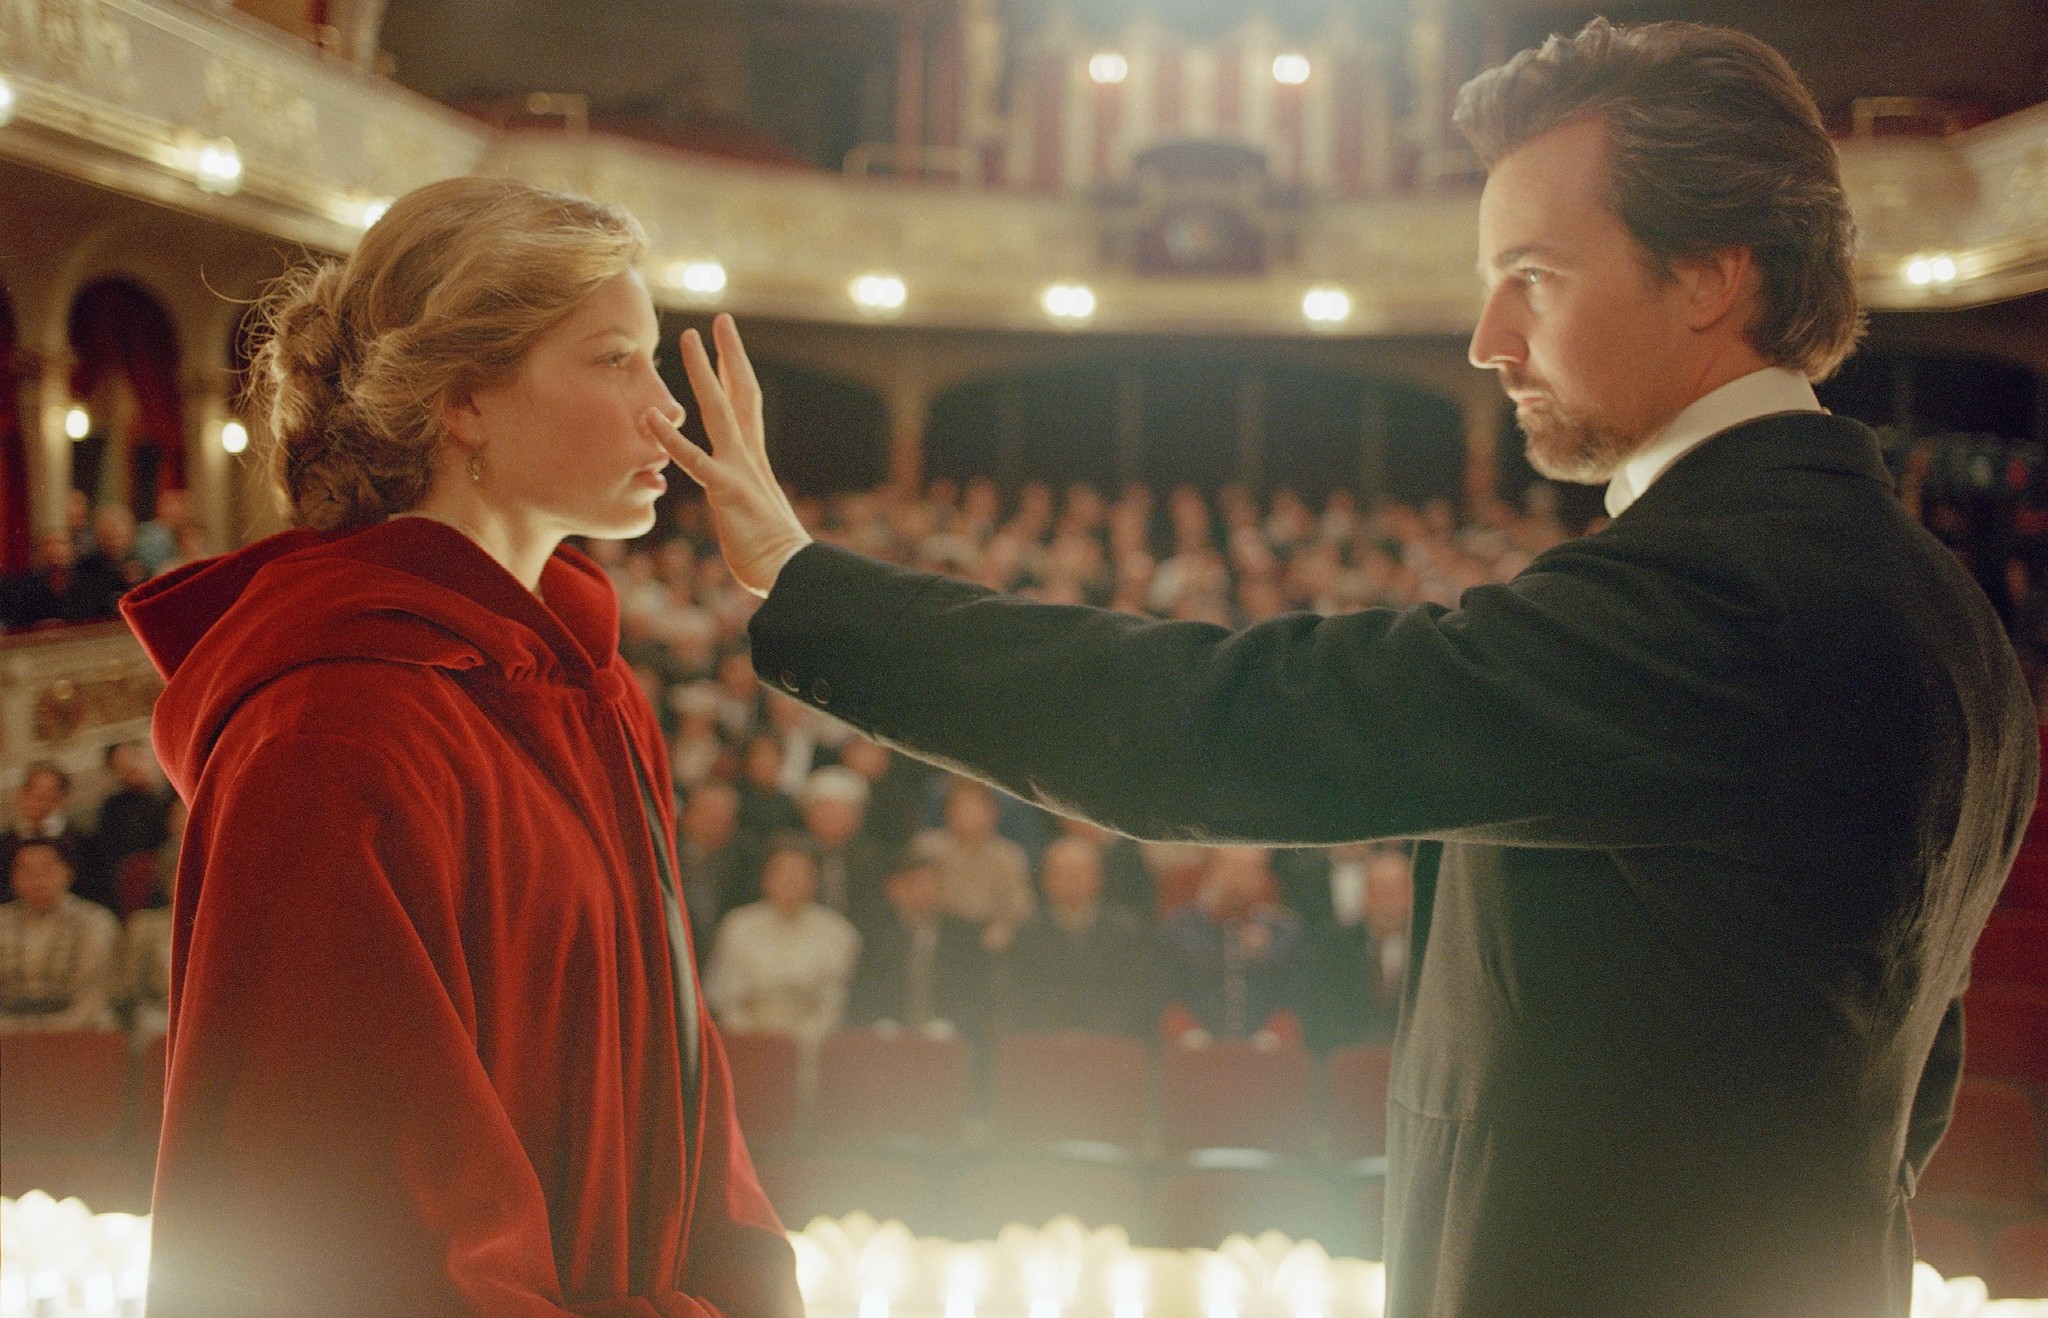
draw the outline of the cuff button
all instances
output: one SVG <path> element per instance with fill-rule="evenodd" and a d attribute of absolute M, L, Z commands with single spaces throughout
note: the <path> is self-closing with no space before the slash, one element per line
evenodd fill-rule
<path fill-rule="evenodd" d="M 822 706 L 830 703 L 831 689 L 828 680 L 821 678 L 814 681 L 811 688 L 811 697 L 815 704 Z"/>
<path fill-rule="evenodd" d="M 788 692 L 793 694 L 799 691 L 799 684 L 792 670 L 784 669 L 780 676 L 780 685 Z"/>

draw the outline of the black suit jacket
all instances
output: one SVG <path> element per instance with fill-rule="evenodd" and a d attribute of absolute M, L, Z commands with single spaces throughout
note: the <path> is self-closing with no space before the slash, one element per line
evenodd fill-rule
<path fill-rule="evenodd" d="M 1280 618 L 1241 632 L 1022 602 L 816 546 L 795 556 L 751 628 L 762 675 L 880 737 L 1137 836 L 1299 843 L 1422 836 L 1411 963 L 1392 1083 L 1387 1243 L 1391 1315 L 1906 1315 L 1912 1254 L 1905 1201 L 1951 1110 L 1968 955 L 2011 862 L 2034 798 L 2038 737 L 2017 664 L 1987 601 L 1959 565 L 1898 504 L 1867 428 L 1843 419 L 1800 413 L 1735 426 L 1687 454 L 1603 532 L 1547 550 L 1511 583 L 1470 590 L 1461 605 Z"/>
<path fill-rule="evenodd" d="M 960 1034 L 971 1040 L 980 1038 L 987 1022 L 989 1006 L 989 968 L 978 925 L 949 916 L 940 916 L 935 950 L 935 1006 L 940 1017 L 951 1022 Z M 861 950 L 849 992 L 848 1018 L 850 1026 L 867 1027 L 886 1020 L 904 1024 L 908 1003 L 908 969 L 912 934 L 892 912 L 864 930 Z"/>
<path fill-rule="evenodd" d="M 999 1028 L 1006 1032 L 1079 1032 L 1149 1038 L 1157 1026 L 1159 1010 L 1156 965 L 1150 938 L 1131 911 L 1103 902 L 1092 925 L 1077 935 L 1062 928 L 1043 907 L 1018 928 L 1013 941 L 998 963 L 995 1011 Z"/>

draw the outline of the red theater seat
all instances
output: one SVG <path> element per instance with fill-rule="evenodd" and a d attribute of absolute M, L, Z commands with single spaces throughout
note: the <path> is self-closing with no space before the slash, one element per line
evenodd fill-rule
<path fill-rule="evenodd" d="M 1915 1208 L 1911 1215 L 1916 1257 L 1933 1267 L 1945 1277 L 1984 1275 L 1984 1254 L 1975 1231 L 1963 1220 Z"/>
<path fill-rule="evenodd" d="M 1167 1178 L 1160 1186 L 1158 1198 L 1159 1245 L 1166 1248 L 1213 1248 L 1233 1233 L 1254 1236 L 1275 1230 L 1296 1241 L 1315 1239 L 1332 1255 L 1356 1256 L 1364 1236 L 1356 1207 L 1349 1207 L 1333 1187 L 1318 1177 L 1291 1171 L 1229 1169 L 1180 1172 Z"/>
<path fill-rule="evenodd" d="M 959 1142 L 970 1096 L 970 1060 L 966 1045 L 957 1039 L 936 1039 L 920 1035 L 892 1035 L 866 1031 L 846 1031 L 828 1038 L 822 1046 L 814 1125 L 822 1138 L 843 1143 L 911 1143 L 945 1147 Z"/>
<path fill-rule="evenodd" d="M 1150 1239 L 1151 1227 L 1143 1186 L 1134 1170 L 1122 1165 L 1053 1159 L 995 1158 L 971 1164 L 962 1170 L 954 1189 L 952 1210 L 946 1217 L 946 1233 L 962 1239 L 992 1239 L 1009 1223 L 1038 1227 L 1060 1216 L 1071 1216 L 1091 1228 L 1121 1226 L 1136 1240 Z"/>
<path fill-rule="evenodd" d="M 1387 1113 L 1392 1048 L 1384 1045 L 1339 1048 L 1330 1054 L 1326 1068 L 1329 1126 L 1332 1157 L 1345 1161 L 1386 1155 Z"/>
<path fill-rule="evenodd" d="M 2048 1220 L 2034 1220 L 2011 1225 L 2000 1233 L 1994 1242 L 1988 1280 L 1993 1298 L 2048 1299 Z"/>
<path fill-rule="evenodd" d="M 1145 1046 L 1131 1039 L 1068 1033 L 1019 1034 L 1002 1040 L 996 1052 L 992 1101 L 993 1126 L 998 1140 L 1015 1145 L 1074 1141 L 1103 1143 L 1134 1151 L 1142 1144 L 1152 1103 L 1151 1057 Z"/>
<path fill-rule="evenodd" d="M 942 1227 L 932 1214 L 932 1197 L 926 1172 L 915 1164 L 899 1159 L 860 1156 L 764 1158 L 756 1166 L 762 1185 L 781 1220 L 790 1231 L 800 1230 L 817 1216 L 840 1217 L 859 1211 L 883 1221 L 897 1220 L 920 1232 L 934 1232 Z"/>
<path fill-rule="evenodd" d="M 721 1036 L 732 1076 L 736 1114 L 748 1141 L 769 1143 L 790 1138 L 796 1131 L 799 1102 L 799 1052 L 796 1040 L 784 1035 L 761 1033 L 726 1033 Z"/>
<path fill-rule="evenodd" d="M 122 1135 L 127 1111 L 130 1047 L 128 1036 L 118 1031 L 80 1031 L 76 1032 L 28 1032 L 0 1034 L 0 1142 L 13 1147 L 28 1145 L 103 1145 Z"/>
<path fill-rule="evenodd" d="M 1993 911 L 1974 950 L 1972 958 L 1972 982 L 1977 983 L 1996 983 L 2026 985 L 2048 988 L 2048 911 L 2002 910 Z"/>
<path fill-rule="evenodd" d="M 1246 1041 L 1224 1040 L 1197 1048 L 1169 1045 L 1163 1054 L 1161 1112 L 1163 1150 L 1170 1155 L 1208 1148 L 1256 1149 L 1289 1156 L 1305 1156 L 1309 1151 L 1312 1127 L 1312 1059 L 1298 1044 L 1264 1049 Z"/>
<path fill-rule="evenodd" d="M 2000 909 L 2023 909 L 2048 912 L 2048 836 L 2038 840 L 2030 840 L 2022 845 L 1998 900 Z M 2042 820 L 2045 814 L 2037 809 L 2035 820 Z"/>
<path fill-rule="evenodd" d="M 1964 1009 L 1965 1040 L 1964 1062 L 1967 1073 L 2021 1081 L 2037 1087 L 2048 1087 L 2048 989 L 2000 984 L 1974 984 L 1965 992 Z"/>
<path fill-rule="evenodd" d="M 2040 1153 L 2032 1109 L 2026 1092 L 2005 1082 L 1967 1077 L 1959 1088 L 1950 1125 L 1918 1183 L 1917 1194 L 1922 1199 L 1959 1207 L 2029 1212 L 2039 1202 Z"/>

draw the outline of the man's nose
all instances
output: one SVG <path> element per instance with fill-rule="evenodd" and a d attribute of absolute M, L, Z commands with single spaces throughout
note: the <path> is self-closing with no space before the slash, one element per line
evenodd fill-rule
<path fill-rule="evenodd" d="M 1468 348 L 1468 360 L 1473 366 L 1483 369 L 1497 369 L 1505 365 L 1519 364 L 1526 360 L 1527 350 L 1526 342 L 1510 322 L 1511 318 L 1497 288 L 1486 300 Z"/>

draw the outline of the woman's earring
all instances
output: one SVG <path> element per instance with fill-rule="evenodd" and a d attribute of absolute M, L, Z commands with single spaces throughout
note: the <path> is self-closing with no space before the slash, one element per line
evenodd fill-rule
<path fill-rule="evenodd" d="M 467 460 L 467 471 L 472 482 L 479 485 L 483 483 L 485 472 L 485 461 L 483 451 L 479 449 L 471 453 Z"/>

